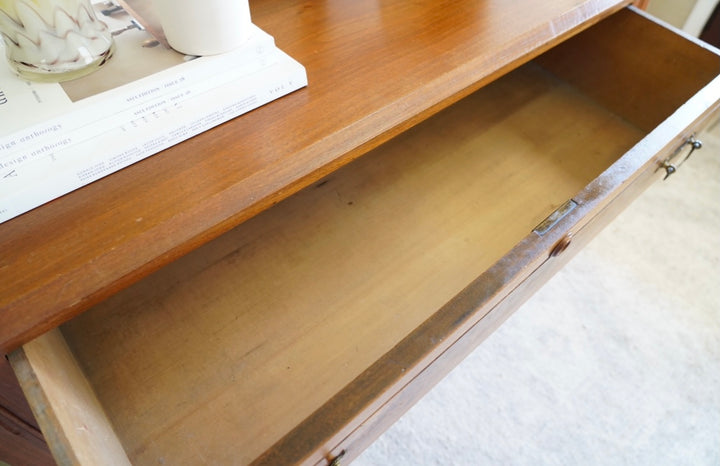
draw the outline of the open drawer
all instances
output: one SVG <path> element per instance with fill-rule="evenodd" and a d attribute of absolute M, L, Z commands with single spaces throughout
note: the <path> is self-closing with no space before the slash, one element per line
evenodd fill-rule
<path fill-rule="evenodd" d="M 11 354 L 10 359 L 59 464 L 195 464 L 296 463 L 325 464 L 341 454 L 351 459 L 493 330 L 580 247 L 648 184 L 669 174 L 692 148 L 692 137 L 716 111 L 720 94 L 720 59 L 715 52 L 665 29 L 632 10 L 622 10 L 519 68 L 302 191 Z"/>

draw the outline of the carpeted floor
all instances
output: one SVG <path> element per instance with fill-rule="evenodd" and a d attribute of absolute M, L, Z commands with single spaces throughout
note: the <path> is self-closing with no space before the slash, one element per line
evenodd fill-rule
<path fill-rule="evenodd" d="M 509 320 L 352 464 L 356 466 L 387 465 L 667 465 L 720 466 L 720 124 L 700 135 L 705 145 L 670 179 L 652 186 Z"/>

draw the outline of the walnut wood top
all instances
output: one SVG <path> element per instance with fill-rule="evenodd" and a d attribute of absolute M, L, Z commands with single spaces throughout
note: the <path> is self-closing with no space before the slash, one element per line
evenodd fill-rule
<path fill-rule="evenodd" d="M 0 225 L 0 348 L 4 353 L 69 319 L 103 299 L 269 207 L 552 46 L 625 5 L 631 1 L 607 0 L 505 1 L 501 0 L 471 1 L 450 0 L 432 2 L 335 0 L 329 3 L 292 0 L 252 0 L 253 22 L 275 37 L 278 46 L 306 66 L 310 86 Z"/>

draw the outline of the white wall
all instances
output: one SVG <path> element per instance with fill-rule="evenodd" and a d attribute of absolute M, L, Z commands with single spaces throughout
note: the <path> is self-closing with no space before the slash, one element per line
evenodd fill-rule
<path fill-rule="evenodd" d="M 708 18 L 719 1 L 717 0 L 650 0 L 647 11 L 653 15 L 695 36 L 699 36 Z"/>
<path fill-rule="evenodd" d="M 696 2 L 695 0 L 650 0 L 647 9 L 648 12 L 657 17 L 679 28 L 683 27 Z"/>

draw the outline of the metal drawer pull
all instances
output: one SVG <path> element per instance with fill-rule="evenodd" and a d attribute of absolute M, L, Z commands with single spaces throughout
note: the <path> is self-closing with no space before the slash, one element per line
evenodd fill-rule
<path fill-rule="evenodd" d="M 671 175 L 675 173 L 681 165 L 687 161 L 694 151 L 702 148 L 703 144 L 700 140 L 696 139 L 694 135 L 690 136 L 680 148 L 663 162 L 662 166 L 666 171 L 665 180 Z M 689 144 L 691 148 L 687 155 L 683 158 L 681 162 L 677 165 L 671 162 L 671 161 L 679 151 Z"/>
<path fill-rule="evenodd" d="M 345 456 L 346 452 L 347 451 L 343 450 L 338 454 L 338 456 L 331 460 L 332 461 L 328 460 L 329 462 L 328 466 L 340 466 L 342 458 Z"/>
<path fill-rule="evenodd" d="M 663 180 L 667 180 L 666 179 L 677 171 L 677 167 L 671 163 L 667 160 L 663 163 L 663 168 L 665 168 L 666 172 L 666 174 Z"/>

